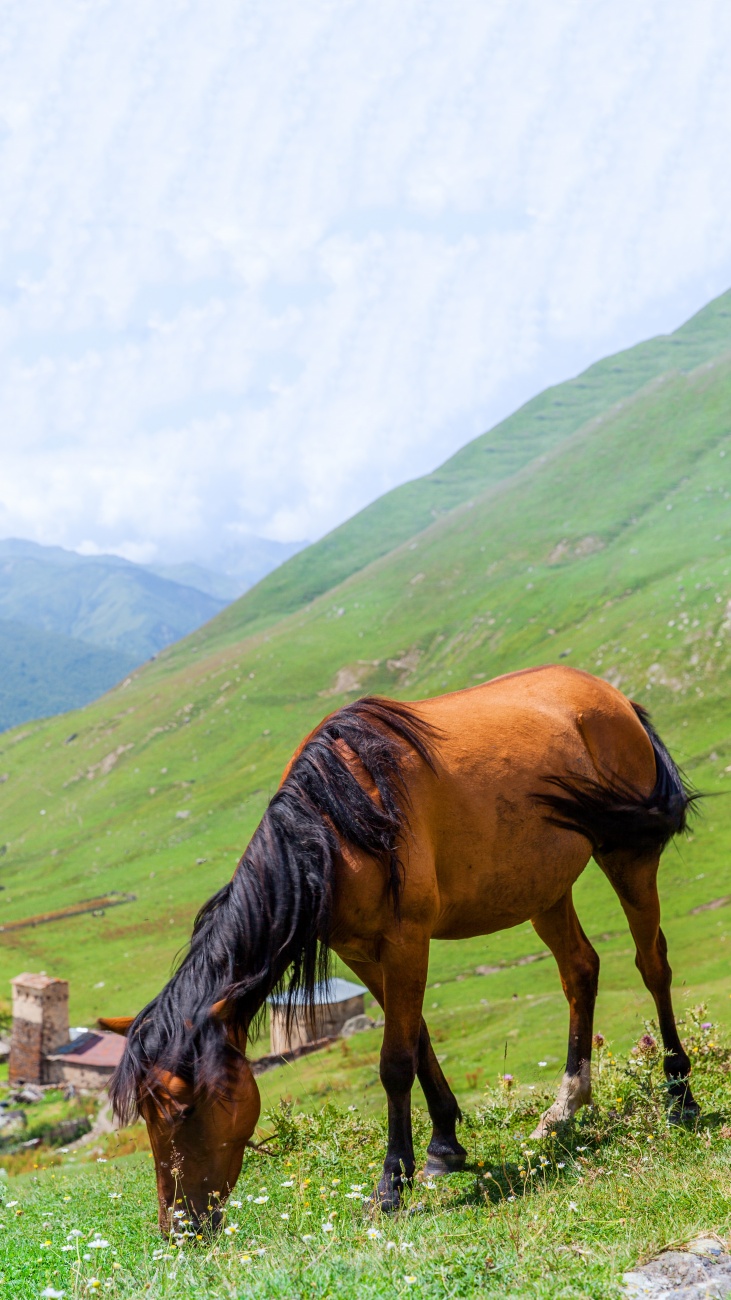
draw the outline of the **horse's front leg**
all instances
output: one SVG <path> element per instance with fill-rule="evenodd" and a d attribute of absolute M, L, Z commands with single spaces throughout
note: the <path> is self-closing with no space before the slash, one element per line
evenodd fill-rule
<path fill-rule="evenodd" d="M 377 1199 L 383 1210 L 398 1209 L 403 1184 L 413 1178 L 415 1167 L 411 1119 L 411 1092 L 419 1061 L 419 1042 L 422 1019 L 422 1006 L 428 966 L 428 942 L 420 936 L 411 943 L 405 936 L 397 944 L 385 945 L 381 958 L 383 974 L 385 1023 L 380 1065 L 380 1075 L 388 1100 L 388 1146 L 382 1174 L 377 1191 Z"/>
<path fill-rule="evenodd" d="M 462 1116 L 457 1100 L 445 1078 L 433 1049 L 427 1025 L 422 1016 L 419 1035 L 417 1077 L 424 1093 L 433 1127 L 424 1174 L 430 1177 L 446 1174 L 464 1168 L 467 1152 L 456 1137 L 456 1126 Z M 384 1004 L 383 978 L 381 968 L 374 963 L 351 961 L 347 963 L 356 976 L 365 984 L 383 1010 Z"/>

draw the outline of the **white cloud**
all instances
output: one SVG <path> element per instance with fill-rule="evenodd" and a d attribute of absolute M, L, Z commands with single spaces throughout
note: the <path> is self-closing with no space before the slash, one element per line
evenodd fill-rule
<path fill-rule="evenodd" d="M 0 481 L 0 532 L 141 556 L 203 554 L 241 528 L 281 537 L 317 536 L 392 485 L 426 471 L 536 391 L 609 351 L 675 325 L 731 282 L 731 185 L 727 157 L 731 110 L 731 11 L 718 0 L 588 6 L 575 0 L 469 0 L 457 7 L 419 0 L 294 4 L 293 0 L 93 3 L 10 2 L 5 8 L 0 75 L 0 377 L 3 459 Z"/>

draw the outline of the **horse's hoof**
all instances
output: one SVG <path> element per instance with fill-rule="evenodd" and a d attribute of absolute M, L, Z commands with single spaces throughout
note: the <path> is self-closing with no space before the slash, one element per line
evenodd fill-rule
<path fill-rule="evenodd" d="M 431 1153 L 427 1150 L 427 1159 L 421 1177 L 436 1177 L 463 1170 L 466 1163 L 467 1154 L 465 1150 L 457 1152 Z"/>
<path fill-rule="evenodd" d="M 668 1119 L 671 1124 L 678 1125 L 693 1123 L 701 1115 L 701 1107 L 691 1095 L 687 1096 L 673 1099 L 668 1114 Z"/>
<path fill-rule="evenodd" d="M 368 1213 L 373 1216 L 379 1213 L 388 1214 L 396 1213 L 400 1207 L 401 1196 L 398 1186 L 383 1187 L 379 1185 L 369 1197 L 366 1204 Z"/>

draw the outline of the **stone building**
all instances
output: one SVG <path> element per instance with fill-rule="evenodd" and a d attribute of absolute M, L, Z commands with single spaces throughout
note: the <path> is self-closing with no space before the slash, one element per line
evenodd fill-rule
<path fill-rule="evenodd" d="M 316 985 L 314 999 L 315 1007 L 314 1018 L 310 1013 L 304 997 L 296 1000 L 289 1030 L 286 1023 L 287 1000 L 286 994 L 275 995 L 269 998 L 270 1010 L 270 1050 L 273 1056 L 294 1051 L 306 1044 L 324 1038 L 338 1037 L 347 1021 L 355 1017 L 364 1015 L 364 999 L 366 991 L 363 987 L 341 978 L 334 978 L 326 983 Z"/>
<path fill-rule="evenodd" d="M 9 1060 L 9 1083 L 13 1085 L 21 1083 L 50 1083 L 46 1058 L 50 1050 L 69 1040 L 68 982 L 44 974 L 23 973 L 12 980 L 12 1029 Z"/>
<path fill-rule="evenodd" d="M 96 1091 L 106 1086 L 124 1050 L 125 1040 L 117 1035 L 100 1031 L 71 1030 L 69 1024 L 69 987 L 67 981 L 41 974 L 24 973 L 12 979 L 12 1028 L 9 1059 L 9 1083 L 13 1086 L 21 1084 L 62 1085 L 72 1084 L 80 1091 Z"/>

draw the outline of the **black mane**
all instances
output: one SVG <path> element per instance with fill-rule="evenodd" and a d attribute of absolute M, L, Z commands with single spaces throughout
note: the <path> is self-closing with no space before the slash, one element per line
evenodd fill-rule
<path fill-rule="evenodd" d="M 125 1053 L 111 1081 L 110 1093 L 116 1114 L 124 1122 L 137 1114 L 140 1095 L 152 1065 L 190 1079 L 200 1089 L 222 1088 L 232 1055 L 226 1027 L 209 1014 L 214 1003 L 226 999 L 228 1027 L 246 1033 L 271 992 L 282 988 L 287 970 L 292 969 L 286 985 L 290 1011 L 298 992 L 311 1001 L 316 983 L 327 978 L 335 864 L 342 840 L 382 861 L 393 906 L 398 915 L 403 878 L 397 850 L 406 826 L 408 797 L 403 778 L 404 745 L 409 746 L 433 769 L 432 747 L 437 733 L 405 704 L 368 696 L 331 715 L 306 743 L 268 807 L 230 882 L 203 905 L 196 918 L 188 951 L 166 987 L 140 1012 L 130 1030 Z M 379 803 L 364 790 L 343 757 L 343 746 L 354 754 L 378 791 Z"/>

